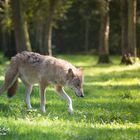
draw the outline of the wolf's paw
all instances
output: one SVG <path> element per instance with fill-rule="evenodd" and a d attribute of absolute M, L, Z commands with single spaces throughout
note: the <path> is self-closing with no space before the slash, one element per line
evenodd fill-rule
<path fill-rule="evenodd" d="M 47 113 L 46 112 L 45 106 L 41 106 L 41 110 L 43 113 Z"/>
<path fill-rule="evenodd" d="M 31 104 L 26 104 L 28 110 L 31 110 L 32 108 Z"/>
<path fill-rule="evenodd" d="M 73 113 L 73 108 L 68 108 L 68 112 L 72 115 L 74 112 Z"/>
<path fill-rule="evenodd" d="M 37 110 L 38 109 L 30 108 L 26 110 L 29 112 L 36 112 Z"/>
<path fill-rule="evenodd" d="M 43 113 L 46 113 L 46 110 L 42 110 Z"/>

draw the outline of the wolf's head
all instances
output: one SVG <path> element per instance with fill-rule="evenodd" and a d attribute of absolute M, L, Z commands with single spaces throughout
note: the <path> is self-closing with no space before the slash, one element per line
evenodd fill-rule
<path fill-rule="evenodd" d="M 83 74 L 81 69 L 76 69 L 78 70 L 74 73 L 72 69 L 71 68 L 68 70 L 67 77 L 67 85 L 72 89 L 73 89 L 76 95 L 76 96 L 80 97 L 84 97 L 83 87 L 83 83 L 84 79 Z"/>

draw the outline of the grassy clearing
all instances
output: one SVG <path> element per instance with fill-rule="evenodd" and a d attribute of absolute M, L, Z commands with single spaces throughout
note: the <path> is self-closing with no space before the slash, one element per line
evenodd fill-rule
<path fill-rule="evenodd" d="M 58 56 L 59 58 L 63 58 L 70 61 L 74 64 L 79 67 L 83 67 L 85 76 L 85 83 L 84 88 L 86 97 L 84 99 L 80 99 L 75 96 L 72 91 L 66 88 L 66 90 L 73 99 L 73 106 L 75 111 L 73 115 L 69 115 L 67 111 L 67 106 L 65 102 L 59 98 L 52 87 L 50 86 L 47 91 L 46 96 L 47 107 L 47 111 L 44 115 L 40 110 L 40 103 L 38 91 L 38 87 L 34 87 L 31 97 L 31 102 L 33 107 L 37 109 L 37 111 L 27 111 L 24 102 L 24 87 L 22 83 L 21 83 L 15 96 L 11 102 L 7 100 L 6 94 L 3 94 L 0 98 L 0 139 L 7 140 L 11 139 L 16 140 L 20 140 L 24 139 L 29 140 L 45 140 L 43 139 L 52 140 L 119 140 L 140 140 L 140 81 L 140 64 L 136 64 L 132 66 L 125 66 L 119 65 L 120 57 L 112 57 L 113 63 L 108 65 L 96 65 L 97 60 L 97 56 L 89 56 L 71 55 L 69 56 Z M 0 64 L 0 86 L 3 81 L 3 77 L 8 61 L 2 61 L 1 59 Z"/>

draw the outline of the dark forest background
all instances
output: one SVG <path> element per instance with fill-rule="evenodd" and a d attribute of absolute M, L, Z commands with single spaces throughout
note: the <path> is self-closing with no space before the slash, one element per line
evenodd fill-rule
<path fill-rule="evenodd" d="M 109 55 L 122 55 L 122 58 L 128 59 L 129 56 L 135 58 L 140 55 L 140 1 L 134 0 L 38 0 L 0 0 L 0 50 L 6 57 L 10 57 L 19 52 L 26 50 L 37 52 L 48 55 L 73 53 L 75 54 L 79 53 L 86 54 L 94 54 L 99 55 L 99 62 L 104 63 L 110 62 Z M 127 59 L 123 62 L 126 63 Z"/>

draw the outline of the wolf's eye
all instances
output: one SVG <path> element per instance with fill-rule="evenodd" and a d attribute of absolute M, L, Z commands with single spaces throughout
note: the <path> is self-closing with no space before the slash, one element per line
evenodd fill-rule
<path fill-rule="evenodd" d="M 81 84 L 77 83 L 77 87 L 80 87 L 80 85 Z"/>

